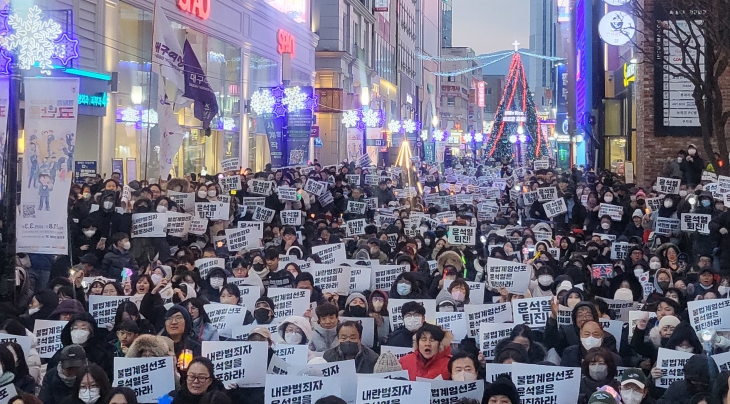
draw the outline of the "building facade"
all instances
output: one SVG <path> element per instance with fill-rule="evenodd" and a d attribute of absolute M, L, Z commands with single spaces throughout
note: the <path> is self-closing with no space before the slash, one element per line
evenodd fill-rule
<path fill-rule="evenodd" d="M 530 38 L 529 49 L 532 53 L 544 56 L 553 57 L 557 55 L 557 32 L 557 7 L 554 0 L 530 0 Z M 552 107 L 553 98 L 551 89 L 554 88 L 554 75 L 553 62 L 547 60 L 531 57 L 528 62 L 529 66 L 528 72 L 528 83 L 533 93 L 533 98 L 540 113 L 547 114 Z"/>

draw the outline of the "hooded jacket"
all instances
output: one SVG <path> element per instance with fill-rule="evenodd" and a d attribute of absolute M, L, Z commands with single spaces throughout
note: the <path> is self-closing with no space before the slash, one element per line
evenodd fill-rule
<path fill-rule="evenodd" d="M 460 310 L 458 310 L 459 306 L 456 301 L 453 297 L 448 291 L 448 290 L 444 288 L 440 291 L 436 297 L 436 305 L 437 311 L 441 311 L 440 306 L 445 303 L 450 303 L 454 310 L 455 311 L 463 311 L 463 305 Z"/>
<path fill-rule="evenodd" d="M 193 357 L 201 355 L 201 345 L 192 335 L 192 327 L 193 321 L 188 311 L 182 305 L 174 305 L 165 313 L 165 319 L 179 312 L 184 317 L 185 325 L 183 333 L 180 341 L 174 343 L 175 358 L 179 357 L 183 350 L 187 349 L 192 351 Z M 165 326 L 163 328 L 160 334 L 161 336 L 170 337 Z"/>
<path fill-rule="evenodd" d="M 72 316 L 61 332 L 61 340 L 63 347 L 73 344 L 71 337 L 71 330 L 75 321 L 83 321 L 88 322 L 91 326 L 91 334 L 86 342 L 82 346 L 86 353 L 87 360 L 100 366 L 112 380 L 113 376 L 113 354 L 100 334 L 95 318 L 89 313 L 84 312 Z M 47 369 L 55 369 L 59 361 L 61 350 L 58 350 L 49 361 Z"/>
<path fill-rule="evenodd" d="M 73 386 L 68 386 L 63 382 L 58 374 L 57 366 L 49 367 L 44 377 L 43 382 L 38 398 L 43 404 L 59 404 L 71 394 L 73 390 Z"/>
<path fill-rule="evenodd" d="M 547 351 L 544 346 L 544 345 L 536 341 L 532 340 L 530 343 L 530 348 L 527 352 L 530 365 L 531 364 L 537 364 L 544 361 L 547 355 Z M 508 344 L 513 342 L 509 338 L 506 338 L 498 342 L 494 351 L 497 358 L 504 349 Z"/>
<path fill-rule="evenodd" d="M 675 381 L 669 387 L 658 401 L 658 404 L 684 404 L 689 403 L 694 395 L 700 392 L 705 392 L 710 393 L 715 380 L 717 376 L 717 367 L 713 359 L 704 355 L 694 355 L 687 360 L 684 366 L 684 379 Z M 687 380 L 703 383 L 707 386 L 703 389 L 696 386 L 698 385 Z"/>
<path fill-rule="evenodd" d="M 390 331 L 390 327 L 389 316 L 387 312 L 388 302 L 388 294 L 384 292 L 379 290 L 374 290 L 370 295 L 368 301 L 368 307 L 372 308 L 372 301 L 373 297 L 378 296 L 383 298 L 384 302 L 383 307 L 386 311 L 384 315 L 370 311 L 370 317 L 374 318 L 376 329 L 376 333 L 377 339 L 380 343 L 384 343 Z"/>
<path fill-rule="evenodd" d="M 420 279 L 411 272 L 404 272 L 399 275 L 393 283 L 389 294 L 392 298 L 401 299 L 429 299 L 428 292 Z M 397 284 L 402 278 L 410 282 L 411 286 L 411 292 L 407 295 L 400 295 L 397 291 Z"/>
<path fill-rule="evenodd" d="M 299 316 L 290 316 L 285 318 L 282 322 L 278 327 L 278 334 L 282 341 L 285 341 L 285 332 L 287 327 L 290 323 L 299 327 L 302 331 L 304 335 L 301 342 L 300 341 L 300 345 L 307 345 L 309 350 L 308 356 L 308 360 L 313 358 L 315 355 L 313 354 L 311 342 L 312 340 L 312 328 L 309 321 L 305 317 Z"/>
<path fill-rule="evenodd" d="M 144 353 L 151 353 L 153 357 L 157 357 L 174 356 L 174 343 L 168 337 L 144 334 L 146 335 L 140 335 L 132 344 L 128 349 L 125 357 L 130 358 L 142 358 Z"/>
<path fill-rule="evenodd" d="M 412 341 L 413 352 L 407 354 L 400 359 L 400 363 L 403 369 L 408 371 L 410 381 L 415 381 L 417 377 L 433 379 L 441 375 L 444 380 L 450 380 L 451 376 L 450 372 L 448 368 L 448 363 L 451 357 L 451 349 L 450 345 L 453 340 L 453 334 L 449 331 L 445 331 L 445 335 L 443 340 L 439 342 L 438 351 L 431 359 L 427 360 L 422 356 L 418 350 L 418 341 Z"/>
<path fill-rule="evenodd" d="M 319 324 L 312 324 L 312 335 L 310 343 L 310 349 L 316 352 L 324 352 L 338 346 L 339 342 L 337 334 L 337 327 L 330 329 L 325 329 Z"/>
<path fill-rule="evenodd" d="M 40 310 L 32 315 L 27 313 L 20 316 L 19 321 L 29 330 L 34 330 L 35 319 L 49 319 L 51 314 L 57 307 L 59 303 L 57 294 L 49 289 L 41 289 L 36 291 L 34 296 L 41 305 Z"/>

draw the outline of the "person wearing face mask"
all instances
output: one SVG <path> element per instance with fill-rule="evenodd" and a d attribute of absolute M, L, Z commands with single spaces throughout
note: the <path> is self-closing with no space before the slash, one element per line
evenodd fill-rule
<path fill-rule="evenodd" d="M 84 350 L 87 358 L 92 362 L 97 364 L 102 367 L 107 374 L 111 376 L 113 369 L 113 354 L 107 347 L 105 336 L 97 327 L 96 321 L 92 315 L 86 312 L 73 315 L 61 332 L 61 341 L 64 347 L 73 344 L 81 346 Z M 56 366 L 59 360 L 60 350 L 49 360 L 49 368 Z"/>
<path fill-rule="evenodd" d="M 452 294 L 448 292 L 449 291 L 445 289 L 440 292 L 436 298 L 436 308 L 437 312 L 454 312 L 458 311 L 458 304 Z"/>
<path fill-rule="evenodd" d="M 455 381 L 466 382 L 474 381 L 480 378 L 481 366 L 476 357 L 467 352 L 461 351 L 451 357 L 448 364 L 448 368 L 451 375 L 451 380 Z"/>
<path fill-rule="evenodd" d="M 464 305 L 471 303 L 470 300 L 470 288 L 464 279 L 458 278 L 448 286 L 448 293 L 452 296 L 456 303 L 457 311 L 464 311 Z"/>
<path fill-rule="evenodd" d="M 94 364 L 90 364 L 80 369 L 74 386 L 71 393 L 66 399 L 62 401 L 62 404 L 94 404 L 101 403 L 102 399 L 108 395 L 112 388 L 107 376 L 101 368 Z"/>
<path fill-rule="evenodd" d="M 588 321 L 599 322 L 598 312 L 595 306 L 589 302 L 581 301 L 574 306 L 571 316 L 572 320 L 571 324 L 558 327 L 557 318 L 559 307 L 558 302 L 551 301 L 551 314 L 547 321 L 543 341 L 547 350 L 554 348 L 560 356 L 571 346 L 579 346 L 581 343 L 581 330 L 583 325 Z M 616 337 L 607 331 L 603 331 L 602 346 L 612 351 L 616 350 Z"/>
<path fill-rule="evenodd" d="M 643 226 L 643 217 L 644 215 L 642 209 L 635 209 L 632 214 L 632 220 L 627 226 L 622 235 L 630 239 L 632 237 L 637 237 L 643 240 L 645 230 Z"/>
<path fill-rule="evenodd" d="M 426 312 L 424 306 L 414 301 L 404 303 L 401 308 L 401 312 L 404 325 L 397 328 L 387 336 L 386 345 L 390 346 L 409 347 L 413 346 L 413 334 L 425 323 L 425 316 Z"/>
<path fill-rule="evenodd" d="M 354 359 L 356 372 L 359 374 L 370 374 L 374 372 L 374 368 L 379 358 L 378 354 L 366 346 L 362 344 L 362 335 L 363 329 L 361 323 L 356 321 L 344 321 L 336 326 L 336 333 L 338 341 L 336 346 L 325 351 L 322 358 L 328 362 L 336 362 Z"/>
<path fill-rule="evenodd" d="M 289 345 L 304 345 L 308 347 L 308 361 L 315 357 L 314 353 L 311 346 L 312 332 L 312 328 L 309 321 L 305 317 L 299 316 L 289 316 L 283 320 L 281 324 L 278 327 L 278 334 L 283 343 Z"/>
<path fill-rule="evenodd" d="M 529 290 L 533 298 L 534 297 L 554 296 L 553 295 L 552 287 L 553 289 L 554 276 L 552 268 L 547 265 L 543 265 L 535 271 L 535 279 L 531 280 L 529 286 Z"/>
<path fill-rule="evenodd" d="M 101 195 L 99 205 L 99 209 L 88 214 L 88 219 L 96 225 L 96 231 L 93 237 L 99 241 L 95 244 L 90 246 L 92 250 L 96 250 L 102 254 L 111 244 L 111 239 L 115 233 L 124 231 L 130 226 L 126 219 L 121 214 L 116 211 L 117 201 L 120 195 L 115 191 L 104 191 Z"/>
<path fill-rule="evenodd" d="M 74 263 L 79 263 L 79 258 L 87 254 L 92 254 L 96 256 L 99 261 L 103 258 L 103 251 L 96 249 L 96 247 L 100 239 L 97 228 L 98 224 L 91 219 L 87 217 L 81 222 L 81 230 L 74 233 L 73 245 Z"/>
<path fill-rule="evenodd" d="M 627 368 L 622 374 L 620 382 L 620 393 L 623 404 L 655 404 L 656 402 L 649 394 L 649 387 L 647 377 L 640 368 Z"/>
<path fill-rule="evenodd" d="M 413 272 L 404 272 L 397 277 L 391 288 L 389 295 L 391 298 L 406 299 L 424 299 L 429 298 L 427 291 L 425 291 L 421 282 L 415 275 Z"/>
<path fill-rule="evenodd" d="M 703 354 L 697 354 L 690 357 L 685 363 L 683 368 L 684 378 L 673 382 L 657 402 L 659 404 L 683 404 L 692 402 L 692 397 L 699 393 L 712 393 L 712 384 L 717 373 L 717 365 L 712 357 L 708 357 Z"/>
<path fill-rule="evenodd" d="M 390 331 L 390 325 L 388 309 L 388 299 L 387 294 L 379 290 L 374 290 L 368 297 L 369 316 L 373 318 L 376 329 L 378 344 L 384 344 Z"/>
<path fill-rule="evenodd" d="M 643 225 L 644 229 L 655 229 L 657 218 L 679 219 L 677 208 L 681 199 L 676 195 L 665 195 L 661 205 L 658 210 L 653 211 L 650 215 L 645 215 Z M 661 236 L 657 235 L 662 242 L 670 242 L 676 245 L 679 241 L 680 231 L 678 230 L 673 232 L 668 236 Z"/>
<path fill-rule="evenodd" d="M 412 343 L 413 351 L 402 357 L 399 361 L 404 370 L 408 371 L 410 381 L 415 381 L 417 377 L 432 379 L 440 376 L 445 380 L 450 380 L 451 374 L 448 365 L 451 355 L 451 347 L 450 345 L 453 340 L 453 335 L 449 330 L 444 330 L 437 326 L 425 322 L 416 332 Z"/>
<path fill-rule="evenodd" d="M 689 234 L 690 239 L 692 243 L 691 258 L 694 262 L 698 262 L 700 256 L 713 256 L 713 250 L 717 244 L 717 233 L 713 233 L 714 228 L 710 228 L 710 234 L 703 234 L 696 231 Z M 714 200 L 712 194 L 708 191 L 702 191 L 698 197 L 698 201 L 691 211 L 691 213 L 710 215 L 711 220 L 719 217 L 720 213 L 714 207 Z"/>
<path fill-rule="evenodd" d="M 604 348 L 597 347 L 588 350 L 581 365 L 581 378 L 578 402 L 586 402 L 592 393 L 604 386 L 609 386 L 616 390 L 619 390 L 619 382 L 614 378 L 617 374 L 617 366 L 614 361 L 613 355 Z"/>
<path fill-rule="evenodd" d="M 105 274 L 105 277 L 121 281 L 122 279 L 122 271 L 126 268 L 133 269 L 137 269 L 136 263 L 130 251 L 131 247 L 129 237 L 126 233 L 118 232 L 113 235 L 109 241 L 111 245 L 110 249 L 104 256 L 101 267 L 101 272 Z"/>
<path fill-rule="evenodd" d="M 269 297 L 263 296 L 256 301 L 253 312 L 254 322 L 253 324 L 260 325 L 264 325 L 271 324 L 274 319 L 274 313 L 273 308 L 275 307 L 273 302 Z"/>
<path fill-rule="evenodd" d="M 705 165 L 704 161 L 699 155 L 697 148 L 693 143 L 688 146 L 686 158 L 680 163 L 680 168 L 683 174 L 683 182 L 691 186 L 697 185 L 701 182 L 702 172 L 706 165 Z"/>
<path fill-rule="evenodd" d="M 219 267 L 215 267 L 210 269 L 207 280 L 204 280 L 201 293 L 201 297 L 205 297 L 210 303 L 218 303 L 220 300 L 220 295 L 222 288 L 227 284 L 227 276 L 225 270 Z"/>
<path fill-rule="evenodd" d="M 590 320 L 583 323 L 580 329 L 580 344 L 568 346 L 561 357 L 561 366 L 568 366 L 579 367 L 584 361 L 588 352 L 593 348 L 603 348 L 604 331 L 601 326 L 597 321 Z M 612 351 L 609 351 L 616 366 L 622 366 L 622 361 L 619 355 Z"/>
<path fill-rule="evenodd" d="M 88 362 L 84 349 L 78 345 L 68 345 L 59 352 L 59 360 L 55 366 L 49 366 L 47 371 L 38 397 L 43 404 L 61 404 L 66 398 L 70 397 L 72 392 L 81 368 L 86 366 Z"/>

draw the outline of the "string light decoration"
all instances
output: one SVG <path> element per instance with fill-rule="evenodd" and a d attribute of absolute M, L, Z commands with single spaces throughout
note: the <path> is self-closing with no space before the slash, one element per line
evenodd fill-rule
<path fill-rule="evenodd" d="M 449 135 L 448 131 L 442 131 L 436 130 L 438 131 L 434 131 L 433 140 L 437 142 L 441 141 L 445 141 L 448 137 Z"/>
<path fill-rule="evenodd" d="M 253 93 L 250 102 L 250 106 L 253 111 L 258 115 L 265 114 L 273 112 L 273 108 L 276 101 L 271 92 L 270 89 L 260 89 Z"/>
<path fill-rule="evenodd" d="M 278 86 L 273 88 L 262 88 L 253 93 L 251 97 L 250 104 L 251 110 L 258 115 L 265 114 L 272 114 L 278 117 L 282 117 L 288 112 L 295 112 L 307 109 L 316 110 L 317 100 L 316 95 L 310 96 L 303 92 L 300 87 L 288 87 Z"/>
<path fill-rule="evenodd" d="M 19 69 L 28 70 L 37 63 L 42 72 L 48 75 L 53 68 L 52 59 L 56 53 L 57 47 L 56 41 L 62 33 L 61 26 L 51 19 L 45 20 L 41 18 L 42 10 L 37 6 L 33 6 L 28 11 L 28 15 L 24 17 L 16 13 L 8 14 L 7 22 L 11 29 L 7 35 L 0 37 L 0 44 L 9 51 L 16 51 Z M 62 56 L 66 57 L 66 48 L 64 47 Z"/>
<path fill-rule="evenodd" d="M 285 88 L 284 92 L 284 96 L 282 100 L 282 104 L 286 106 L 288 111 L 298 111 L 306 108 L 306 102 L 309 97 L 304 93 L 302 92 L 300 87 L 296 86 L 297 87 L 289 87 Z"/>
<path fill-rule="evenodd" d="M 401 130 L 401 122 L 396 120 L 391 120 L 388 124 L 388 130 L 392 133 L 399 133 Z"/>
<path fill-rule="evenodd" d="M 417 129 L 417 123 L 411 119 L 407 119 L 402 122 L 402 127 L 406 134 L 407 133 L 414 133 Z"/>
<path fill-rule="evenodd" d="M 342 118 L 342 122 L 345 126 L 347 128 L 352 128 L 357 126 L 359 120 L 359 116 L 357 111 L 355 110 L 348 110 L 343 113 Z"/>
<path fill-rule="evenodd" d="M 491 133 L 486 140 L 486 148 L 488 157 L 505 158 L 513 158 L 513 144 L 518 141 L 527 144 L 527 157 L 531 159 L 538 159 L 549 155 L 548 144 L 539 131 L 540 124 L 536 108 L 526 81 L 526 76 L 519 52 L 515 52 L 512 59 L 503 95 L 498 105 Z"/>
<path fill-rule="evenodd" d="M 348 128 L 356 127 L 362 130 L 369 128 L 379 128 L 382 126 L 384 115 L 382 110 L 367 109 L 367 110 L 360 109 L 356 110 L 348 110 L 343 112 L 342 123 Z"/>
<path fill-rule="evenodd" d="M 362 121 L 367 127 L 374 128 L 378 128 L 382 126 L 383 115 L 382 110 L 377 110 L 369 109 L 362 112 Z"/>
<path fill-rule="evenodd" d="M 476 133 L 474 136 L 474 140 L 477 142 L 483 142 L 484 140 L 484 134 L 482 133 Z"/>
<path fill-rule="evenodd" d="M 78 48 L 79 44 L 79 40 L 72 39 L 64 32 L 58 39 L 54 41 L 55 46 L 54 57 L 58 59 L 65 66 L 69 65 L 72 59 L 75 59 L 79 57 Z"/>

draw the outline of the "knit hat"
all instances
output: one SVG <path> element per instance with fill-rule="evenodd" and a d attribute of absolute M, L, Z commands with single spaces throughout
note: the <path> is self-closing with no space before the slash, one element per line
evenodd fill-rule
<path fill-rule="evenodd" d="M 643 190 L 639 190 L 636 194 L 637 199 L 646 199 L 646 195 Z"/>
<path fill-rule="evenodd" d="M 676 327 L 679 323 L 680 325 L 680 321 L 677 317 L 670 315 L 669 315 L 662 317 L 663 318 L 659 321 L 658 328 L 659 330 L 663 329 L 666 326 L 671 326 Z"/>
<path fill-rule="evenodd" d="M 632 216 L 632 220 L 635 217 L 639 217 L 639 218 L 643 217 L 643 214 L 641 209 L 637 209 L 633 212 Z"/>
<path fill-rule="evenodd" d="M 396 357 L 392 352 L 388 351 L 383 351 L 380 355 L 374 367 L 374 373 L 385 373 L 399 371 L 404 370 Z"/>
<path fill-rule="evenodd" d="M 492 397 L 500 395 L 505 396 L 510 400 L 511 404 L 520 404 L 520 397 L 515 386 L 511 380 L 507 375 L 499 375 L 495 381 L 485 389 L 484 396 L 487 400 Z"/>
<path fill-rule="evenodd" d="M 66 299 L 58 304 L 51 314 L 51 316 L 66 314 L 74 315 L 76 314 L 85 312 L 85 311 L 82 305 L 78 300 L 74 299 Z"/>
<path fill-rule="evenodd" d="M 627 301 L 633 301 L 633 294 L 631 290 L 632 289 L 624 288 L 620 288 L 618 289 L 617 289 L 614 295 L 614 299 L 616 300 Z"/>
<path fill-rule="evenodd" d="M 557 288 L 556 291 L 556 295 L 557 295 L 562 291 L 569 291 L 571 290 L 573 286 L 571 282 L 567 280 L 563 280 Z"/>

